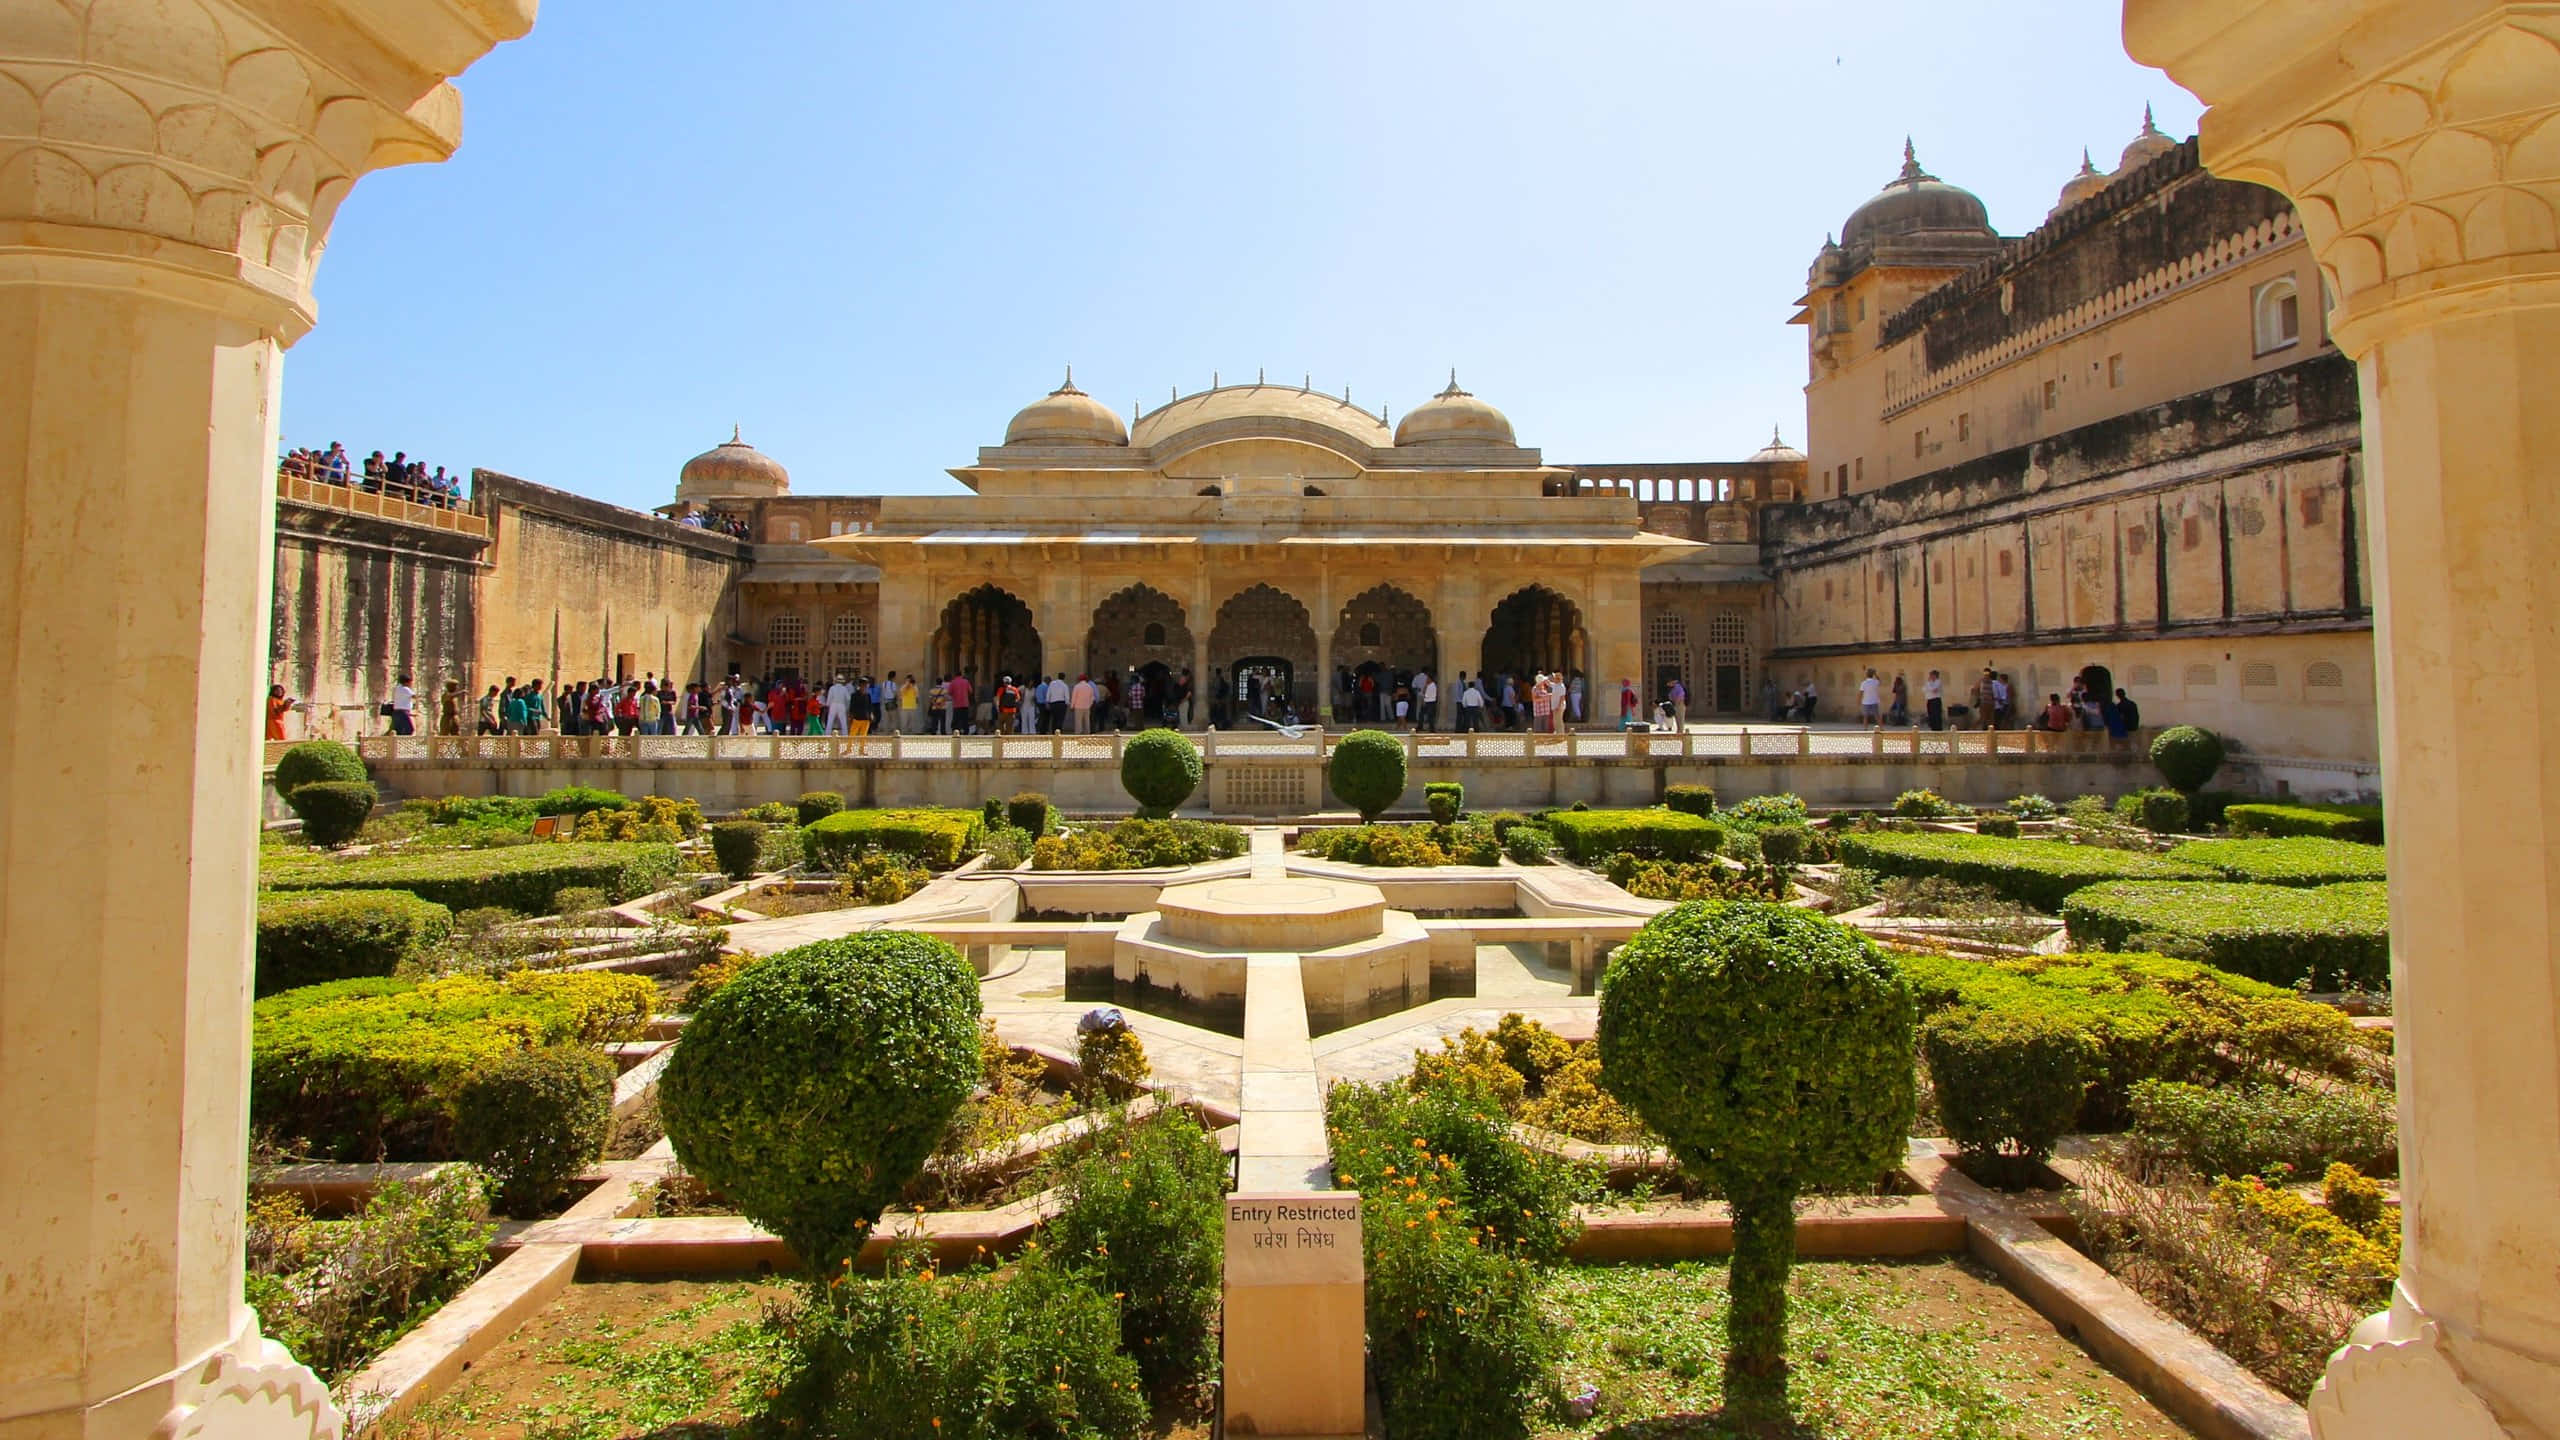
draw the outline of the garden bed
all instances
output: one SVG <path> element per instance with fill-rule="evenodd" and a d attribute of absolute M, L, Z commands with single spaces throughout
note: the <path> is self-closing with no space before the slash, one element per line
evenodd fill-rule
<path fill-rule="evenodd" d="M 2386 886 L 2372 882 L 2304 887 L 2229 883 L 2125 883 L 2095 885 L 2072 895 L 2063 910 L 2075 946 L 2122 949 L 2149 936 L 2179 942 L 2216 967 L 2284 988 L 2305 982 L 2318 992 L 2383 990 L 2389 984 L 2389 935 Z"/>

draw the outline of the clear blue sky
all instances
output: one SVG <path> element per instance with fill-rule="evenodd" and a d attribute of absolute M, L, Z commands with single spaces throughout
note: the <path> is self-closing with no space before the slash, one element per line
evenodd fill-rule
<path fill-rule="evenodd" d="M 1785 3 L 1143 4 L 844 3 L 840 0 L 549 0 L 537 28 L 464 76 L 467 139 L 452 162 L 372 175 L 341 213 L 318 277 L 321 325 L 286 362 L 285 438 L 489 468 L 638 507 L 666 501 L 682 461 L 743 427 L 809 493 L 936 492 L 1071 362 L 1080 385 L 1119 409 L 1267 371 L 1402 413 L 1441 386 L 1451 366 L 1553 462 L 1733 458 L 1762 445 L 1773 422 L 1802 443 L 1803 333 L 1785 323 L 1823 236 L 1895 173 L 1906 132 L 1933 173 L 1980 193 L 2003 234 L 2038 224 L 2087 145 L 2107 170 L 2151 103 L 2172 135 L 2193 133 L 2196 102 L 2121 53 L 2117 5 L 2093 0 Z"/>

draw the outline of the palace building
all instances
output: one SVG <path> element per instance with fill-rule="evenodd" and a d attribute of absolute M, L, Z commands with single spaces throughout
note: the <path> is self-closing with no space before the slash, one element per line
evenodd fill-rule
<path fill-rule="evenodd" d="M 365 717 L 398 670 L 476 690 L 507 677 L 942 674 L 1190 673 L 1205 693 L 1284 695 L 1299 716 L 1327 717 L 1343 674 L 1581 672 L 1606 724 L 1622 677 L 1653 703 L 1678 679 L 1697 719 L 1768 720 L 1774 698 L 1812 684 L 1829 719 L 1854 718 L 1857 682 L 1870 667 L 1918 696 L 1932 668 L 1958 704 L 1986 667 L 2010 678 L 2023 716 L 2094 666 L 2141 704 L 2147 721 L 2212 725 L 2298 785 L 2369 789 L 2377 741 L 2355 373 L 2320 328 L 2319 277 L 2293 210 L 2276 191 L 2212 177 L 2147 118 L 2110 173 L 2085 160 L 2039 229 L 2001 237 L 1977 197 L 1926 172 L 1916 155 L 1816 253 L 1794 319 L 1808 334 L 1807 441 L 1724 462 L 1551 463 L 1500 410 L 1457 382 L 1395 420 L 1303 383 L 1222 384 L 1123 416 L 1067 381 L 1025 407 L 954 476 L 957 493 L 868 497 L 794 494 L 786 467 L 736 436 L 683 465 L 671 504 L 644 514 L 480 470 L 469 511 L 434 511 L 293 479 L 280 498 L 274 678 L 315 701 L 313 732 Z"/>

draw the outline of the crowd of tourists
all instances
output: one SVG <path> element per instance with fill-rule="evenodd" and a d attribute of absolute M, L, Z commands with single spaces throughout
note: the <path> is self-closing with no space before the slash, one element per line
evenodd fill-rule
<path fill-rule="evenodd" d="M 1872 667 L 1858 683 L 1859 723 L 1871 727 L 1994 730 L 2018 727 L 2021 696 L 2010 673 L 1986 666 L 1961 695 L 1950 695 L 1947 679 L 1939 669 L 1929 669 L 1917 692 L 1918 708 L 1906 676 L 1897 672 L 1887 684 Z M 2141 707 L 2123 688 L 2112 687 L 2107 671 L 2094 665 L 2075 676 L 2067 692 L 2049 692 L 2045 704 L 2029 708 L 2024 728 L 2048 731 L 2102 732 L 2120 742 L 2142 727 Z M 1818 687 L 1810 677 L 1782 697 L 1773 679 L 1764 679 L 1763 700 L 1771 721 L 1811 723 L 1820 718 Z"/>
<path fill-rule="evenodd" d="M 372 451 L 358 466 L 341 443 L 334 442 L 325 450 L 293 449 L 279 461 L 280 473 L 314 483 L 335 485 L 438 508 L 459 509 L 463 502 L 462 480 L 438 465 L 430 472 L 424 461 L 410 461 L 403 451 L 386 458 L 380 450 Z"/>
<path fill-rule="evenodd" d="M 678 523 L 694 528 L 701 528 L 742 540 L 751 539 L 749 523 L 744 516 L 727 513 L 695 509 L 684 512 Z"/>

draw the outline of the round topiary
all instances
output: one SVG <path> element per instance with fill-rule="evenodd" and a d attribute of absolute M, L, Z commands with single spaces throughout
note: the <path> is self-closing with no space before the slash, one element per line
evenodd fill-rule
<path fill-rule="evenodd" d="M 689 1170 L 736 1202 L 742 1213 L 789 1243 L 813 1273 L 830 1273 L 857 1254 L 877 1217 L 921 1170 L 980 1076 L 978 979 L 956 950 L 941 941 L 908 932 L 878 931 L 792 949 L 743 971 L 699 1006 L 670 1060 L 659 1085 L 660 1112 L 678 1155 Z"/>
<path fill-rule="evenodd" d="M 1344 736 L 1335 747 L 1328 765 L 1328 787 L 1334 796 L 1357 811 L 1364 823 L 1372 822 L 1400 799 L 1407 783 L 1407 758 L 1402 740 L 1392 734 L 1375 730 L 1356 730 Z"/>
<path fill-rule="evenodd" d="M 2153 741 L 2151 753 L 2155 766 L 2170 786 L 2190 794 L 2203 788 L 2224 763 L 2225 745 L 2214 732 L 2192 725 L 2177 725 L 2162 731 Z"/>
<path fill-rule="evenodd" d="M 2021 832 L 2020 821 L 2016 815 L 2002 813 L 1985 813 L 1979 817 L 1976 823 L 1976 830 L 1979 834 L 2004 838 L 2017 838 Z"/>
<path fill-rule="evenodd" d="M 1782 825 L 1763 829 L 1758 834 L 1761 858 L 1768 864 L 1781 870 L 1790 869 L 1802 861 L 1810 842 L 1809 828 L 1798 825 Z"/>
<path fill-rule="evenodd" d="M 1938 1013 L 1922 1028 L 1921 1045 L 1946 1133 L 1991 1172 L 1982 1177 L 2002 1184 L 2023 1175 L 2024 1162 L 2043 1160 L 2072 1125 L 2102 1059 L 2095 1041 L 2082 1027 L 2049 1012 L 2021 1007 L 1996 1010 L 1959 1006 Z"/>
<path fill-rule="evenodd" d="M 279 796 L 289 801 L 293 791 L 305 784 L 320 781 L 363 782 L 369 778 L 363 762 L 354 750 L 338 742 L 329 740 L 310 740 L 290 746 L 276 762 L 273 783 Z"/>
<path fill-rule="evenodd" d="M 1124 789 L 1137 803 L 1140 818 L 1167 819 L 1197 789 L 1205 770 L 1198 747 L 1175 730 L 1151 729 L 1130 738 L 1123 749 L 1120 778 Z"/>
<path fill-rule="evenodd" d="M 711 845 L 715 860 L 724 874 L 733 881 L 743 881 L 755 873 L 767 828 L 762 822 L 751 820 L 715 822 L 709 829 Z"/>
<path fill-rule="evenodd" d="M 1728 1382 L 1756 1400 L 1783 1386 L 1786 1279 L 1794 1249 L 1794 1201 L 1808 1187 L 1868 1187 L 1899 1161 L 1915 1106 L 1913 997 L 1905 980 L 1877 947 L 1853 930 L 1791 906 L 1692 900 L 1655 917 L 1615 954 L 1605 975 L 1598 1033 L 1605 1088 L 1661 1135 L 1684 1167 L 1724 1193 L 1732 1208 L 1735 1240 L 1728 1319 Z"/>
<path fill-rule="evenodd" d="M 367 781 L 312 780 L 297 786 L 285 799 L 302 822 L 304 836 L 313 844 L 334 849 L 357 837 L 379 800 L 377 789 Z"/>
<path fill-rule="evenodd" d="M 517 1218 L 534 1218 L 578 1174 L 601 1155 L 612 1126 L 616 1068 L 595 1049 L 566 1045 L 517 1050 L 469 1074 L 451 1098 L 455 1152 L 490 1171 L 499 1181 L 498 1205 Z"/>
<path fill-rule="evenodd" d="M 842 793 L 826 791 L 811 791 L 799 796 L 793 809 L 798 823 L 804 826 L 844 810 L 847 804 Z"/>

